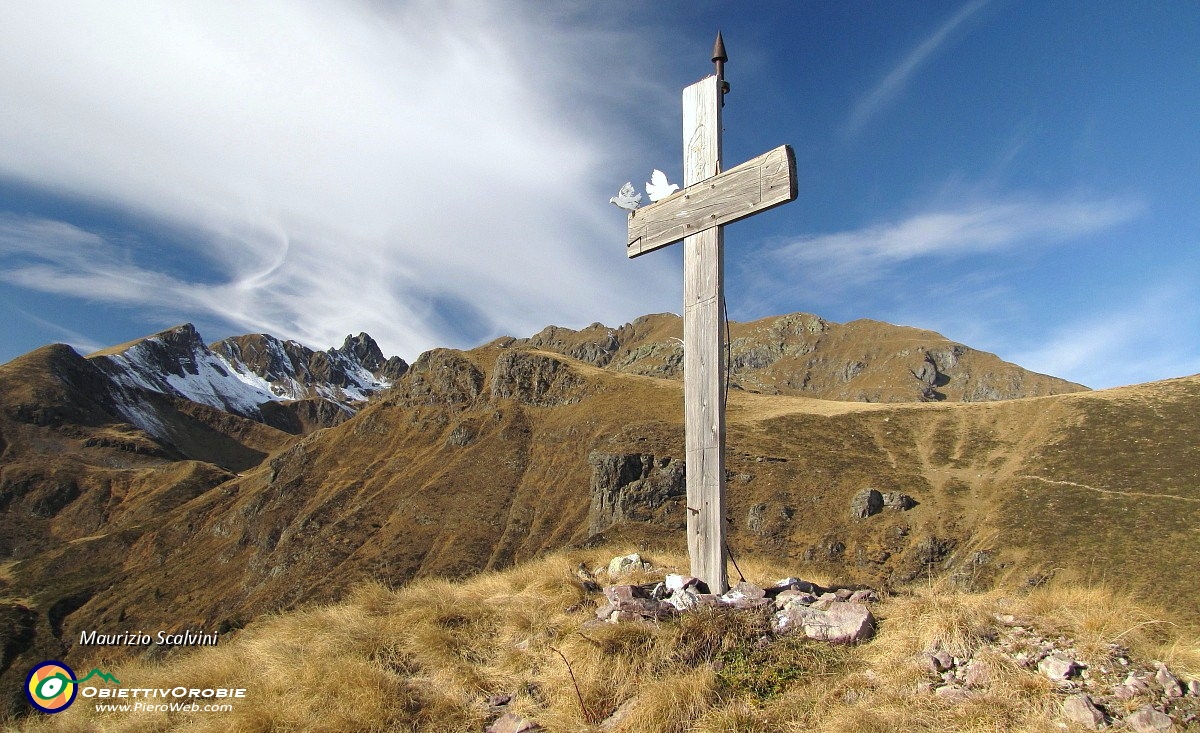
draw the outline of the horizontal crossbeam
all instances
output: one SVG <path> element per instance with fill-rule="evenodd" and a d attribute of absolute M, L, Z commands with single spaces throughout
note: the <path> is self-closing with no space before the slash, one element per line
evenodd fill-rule
<path fill-rule="evenodd" d="M 795 199 L 797 195 L 794 153 L 790 146 L 784 145 L 736 167 L 689 186 L 667 198 L 631 212 L 628 218 L 628 258 L 634 258 L 711 228 L 729 223 Z"/>

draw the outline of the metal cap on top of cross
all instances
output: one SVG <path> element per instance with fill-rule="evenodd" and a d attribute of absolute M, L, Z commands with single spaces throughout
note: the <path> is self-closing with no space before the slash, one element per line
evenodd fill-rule
<path fill-rule="evenodd" d="M 724 79 L 724 65 L 728 60 L 722 36 L 718 33 L 712 54 L 717 73 L 683 89 L 684 188 L 664 199 L 629 212 L 627 253 L 630 258 L 684 240 L 684 380 L 688 547 L 692 574 L 705 582 L 714 594 L 727 590 L 725 504 L 725 402 L 723 308 L 723 225 L 794 200 L 797 193 L 794 154 L 790 146 L 782 146 L 727 171 L 721 172 L 721 107 L 729 86 Z"/>
<path fill-rule="evenodd" d="M 722 34 L 718 30 L 712 53 L 712 61 L 714 62 L 717 78 L 720 83 L 720 91 L 722 95 L 730 92 L 730 85 L 724 78 L 724 65 L 728 60 L 728 56 L 724 44 Z M 723 96 L 722 98 L 722 107 L 723 105 Z"/>

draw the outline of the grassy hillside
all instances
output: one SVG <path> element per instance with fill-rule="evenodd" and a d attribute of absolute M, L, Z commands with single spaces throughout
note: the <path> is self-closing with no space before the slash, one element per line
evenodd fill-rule
<path fill-rule="evenodd" d="M 936 580 L 905 585 L 874 608 L 880 627 L 875 639 L 857 646 L 841 646 L 773 633 L 760 611 L 699 611 L 665 622 L 586 625 L 603 596 L 585 589 L 574 570 L 602 566 L 617 548 L 555 553 L 502 572 L 483 573 L 457 582 L 424 579 L 393 591 L 375 583 L 359 586 L 341 603 L 260 619 L 213 648 L 181 653 L 164 663 L 132 662 L 108 668 L 128 688 L 246 688 L 246 695 L 221 712 L 97 712 L 95 703 L 80 699 L 64 713 L 27 719 L 22 731 L 448 731 L 480 730 L 507 711 L 552 731 L 682 732 L 687 731 L 1060 731 L 1068 689 L 1019 660 L 1041 641 L 1069 651 L 1090 673 L 1074 687 L 1098 693 L 1131 671 L 1153 671 L 1151 660 L 1162 660 L 1184 681 L 1200 673 L 1200 640 L 1163 621 L 1162 611 L 1143 598 L 1056 581 L 1034 588 L 971 594 Z M 970 662 L 975 678 L 956 697 L 933 692 L 942 679 L 929 668 L 931 653 L 939 651 Z M 624 582 L 653 581 L 687 563 L 680 554 L 658 553 L 651 569 L 618 579 Z M 795 571 L 791 565 L 749 560 L 742 569 L 762 584 Z M 1109 707 L 1109 715 L 1120 718 L 1157 699 L 1150 691 Z M 1200 711 L 1200 698 L 1185 697 L 1169 703 L 1178 720 Z"/>
<path fill-rule="evenodd" d="M 0 552 L 5 568 L 0 580 L 0 713 L 25 704 L 18 690 L 33 663 L 66 655 L 63 639 L 65 620 L 98 593 L 139 567 L 134 549 L 141 538 L 178 507 L 237 476 L 236 471 L 249 469 L 295 439 L 265 425 L 185 400 L 147 394 L 141 406 L 155 414 L 166 432 L 179 437 L 176 446 L 166 446 L 118 417 L 112 385 L 97 368 L 67 346 L 41 348 L 0 367 Z"/>

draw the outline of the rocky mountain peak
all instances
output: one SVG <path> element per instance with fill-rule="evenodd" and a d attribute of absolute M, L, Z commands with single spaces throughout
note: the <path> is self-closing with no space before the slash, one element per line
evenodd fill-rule
<path fill-rule="evenodd" d="M 136 359 L 145 364 L 151 365 L 162 374 L 184 378 L 188 375 L 195 375 L 199 373 L 199 363 L 208 350 L 196 328 L 189 322 L 159 332 L 150 336 L 111 349 L 101 353 L 112 357 L 125 355 L 130 359 Z"/>
<path fill-rule="evenodd" d="M 296 399 L 304 397 L 304 389 L 290 390 L 290 381 L 302 383 L 309 380 L 309 364 L 313 351 L 295 341 L 284 341 L 268 334 L 248 334 L 242 336 L 230 337 L 212 344 L 211 350 L 233 365 L 237 365 L 261 377 L 273 385 L 284 388 L 278 394 Z"/>
<path fill-rule="evenodd" d="M 367 333 L 347 337 L 341 348 L 317 352 L 295 341 L 280 339 L 268 334 L 250 334 L 226 338 L 208 347 L 193 324 L 188 323 L 88 356 L 89 360 L 113 381 L 125 398 L 118 399 L 118 408 L 130 421 L 155 435 L 155 421 L 137 397 L 140 389 L 188 400 L 280 427 L 290 432 L 317 425 L 334 424 L 355 413 L 357 405 L 386 387 L 409 366 L 396 356 L 386 360 L 375 341 Z M 279 405 L 313 401 L 320 403 L 296 408 L 295 415 L 281 413 Z"/>
<path fill-rule="evenodd" d="M 357 336 L 347 335 L 341 348 L 336 352 L 360 365 L 377 378 L 388 382 L 392 382 L 401 377 L 409 368 L 409 364 L 397 356 L 385 357 L 377 343 L 373 338 L 364 332 L 360 332 Z"/>
<path fill-rule="evenodd" d="M 377 344 L 366 332 L 361 332 L 356 336 L 347 335 L 339 352 L 347 356 L 353 356 L 357 362 L 366 368 L 373 371 L 381 367 L 386 360 Z"/>

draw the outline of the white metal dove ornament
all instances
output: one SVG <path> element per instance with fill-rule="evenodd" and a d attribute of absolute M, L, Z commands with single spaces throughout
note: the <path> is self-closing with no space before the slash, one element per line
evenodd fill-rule
<path fill-rule="evenodd" d="M 631 182 L 627 182 L 621 188 L 617 196 L 610 198 L 610 202 L 618 207 L 632 211 L 638 208 L 643 195 L 636 192 Z"/>
<path fill-rule="evenodd" d="M 661 170 L 654 169 L 651 176 L 651 181 L 646 183 L 646 191 L 651 202 L 656 202 L 671 195 L 675 191 L 679 189 L 679 185 L 668 183 L 667 177 Z"/>

